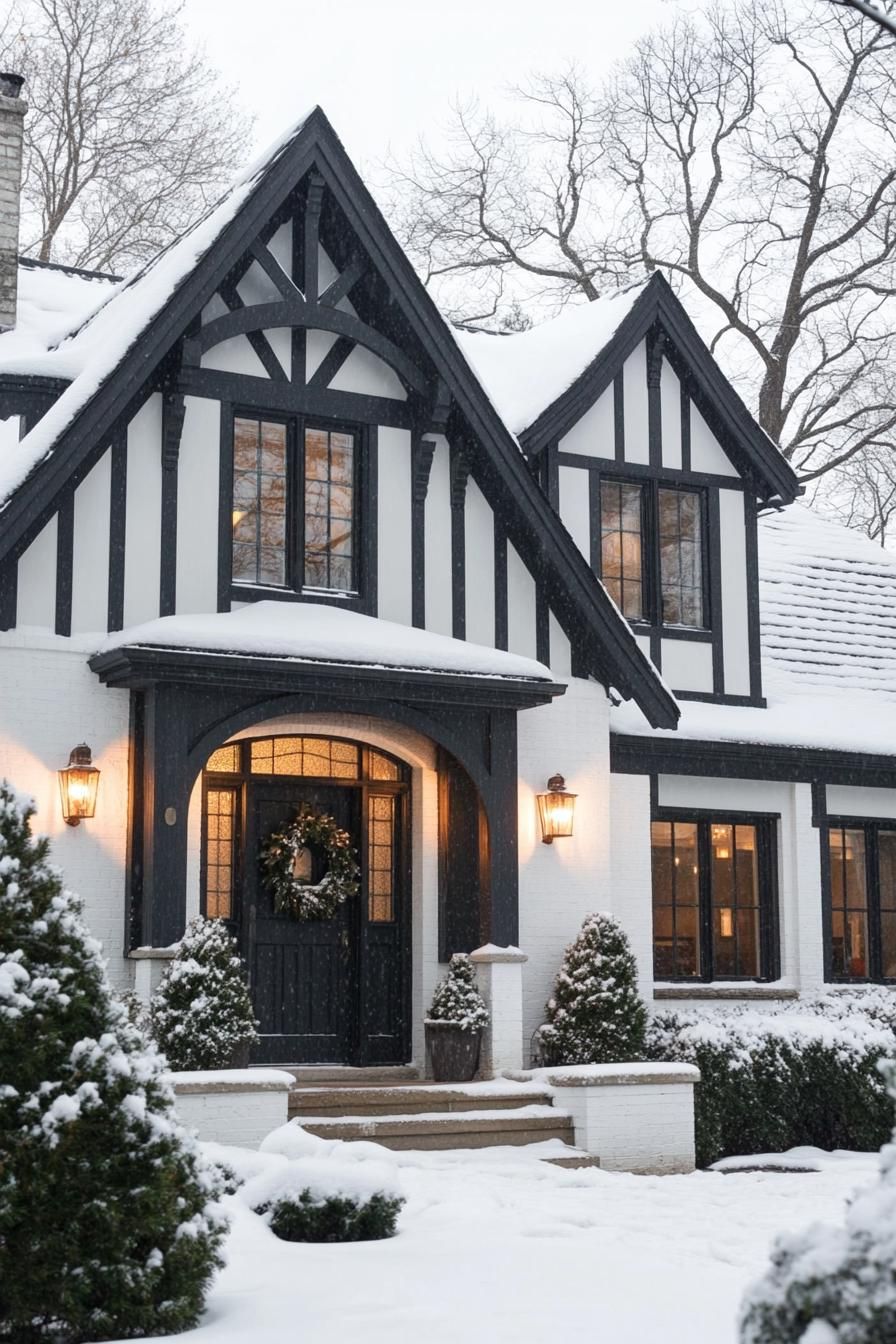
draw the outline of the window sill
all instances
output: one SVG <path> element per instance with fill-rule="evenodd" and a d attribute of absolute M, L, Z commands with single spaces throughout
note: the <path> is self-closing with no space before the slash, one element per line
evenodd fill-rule
<path fill-rule="evenodd" d="M 248 602 L 269 601 L 334 605 L 344 609 L 372 615 L 367 599 L 357 592 L 345 593 L 336 591 L 316 590 L 297 591 L 292 589 L 254 585 L 233 584 L 230 591 L 230 602 Z"/>
<path fill-rule="evenodd" d="M 751 982 L 727 982 L 723 984 L 659 985 L 654 987 L 653 995 L 654 1001 L 719 1000 L 794 1000 L 800 996 L 797 988 Z"/>

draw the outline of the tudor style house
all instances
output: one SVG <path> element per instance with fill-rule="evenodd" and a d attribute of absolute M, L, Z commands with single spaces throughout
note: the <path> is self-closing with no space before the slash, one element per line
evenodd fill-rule
<path fill-rule="evenodd" d="M 17 259 L 15 212 L 0 211 L 0 774 L 37 799 L 38 817 L 121 986 L 149 989 L 192 914 L 225 918 L 240 941 L 261 1026 L 260 1062 L 423 1065 L 424 1010 L 452 951 L 474 951 L 493 1014 L 486 1067 L 525 1063 L 564 947 L 591 910 L 615 911 L 631 936 L 647 998 L 793 996 L 825 985 L 896 979 L 896 558 L 804 509 L 792 471 L 719 371 L 678 300 L 660 276 L 514 336 L 457 335 L 435 308 L 319 108 L 243 175 L 198 225 L 126 280 Z M 277 909 L 259 864 L 260 850 L 300 810 L 336 821 L 360 866 L 359 890 L 327 919 L 297 919 Z M 18 80 L 0 77 L 3 203 L 15 198 L 22 113 Z M 551 824 L 547 780 L 559 772 L 576 798 L 571 833 L 542 844 Z M 319 883 L 327 862 L 311 850 L 305 877 Z"/>

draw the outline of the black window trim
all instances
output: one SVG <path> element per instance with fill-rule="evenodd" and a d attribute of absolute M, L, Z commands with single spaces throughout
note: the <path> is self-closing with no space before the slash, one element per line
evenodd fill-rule
<path fill-rule="evenodd" d="M 230 484 L 226 494 L 222 489 L 220 536 L 228 538 L 226 554 L 221 557 L 221 564 L 226 567 L 230 602 L 268 600 L 328 604 L 368 614 L 376 614 L 377 566 L 376 522 L 377 512 L 376 427 L 369 424 L 300 413 L 294 414 L 268 410 L 246 403 L 235 403 L 224 409 L 228 415 Z M 284 586 L 233 580 L 232 566 L 233 449 L 236 420 L 240 418 L 283 424 L 287 429 L 286 582 Z M 325 432 L 352 434 L 355 440 L 354 499 L 353 527 L 355 534 L 353 561 L 353 590 L 330 590 L 304 586 L 296 580 L 304 577 L 304 446 L 306 429 L 318 429 Z"/>
<path fill-rule="evenodd" d="M 635 485 L 641 488 L 642 567 L 642 619 L 627 618 L 635 633 L 658 629 L 663 637 L 682 638 L 710 642 L 713 636 L 713 615 L 710 581 L 709 514 L 708 488 L 704 485 L 660 476 L 627 475 L 624 469 L 605 471 L 600 469 L 597 496 L 597 517 L 592 520 L 592 531 L 597 539 L 594 560 L 597 574 L 602 580 L 602 489 L 604 483 Z M 662 619 L 662 593 L 661 550 L 659 542 L 659 494 L 661 490 L 697 495 L 700 516 L 701 576 L 703 625 L 665 624 Z"/>
<path fill-rule="evenodd" d="M 880 972 L 882 948 L 880 917 L 880 880 L 878 834 L 881 830 L 896 832 L 896 819 L 892 818 L 840 815 L 826 815 L 820 830 L 822 850 L 822 871 L 824 914 L 824 949 L 825 979 L 827 983 L 848 985 L 869 984 L 896 985 L 896 977 L 884 977 Z M 833 888 L 830 857 L 830 831 L 840 829 L 862 830 L 865 835 L 865 852 L 868 930 L 868 957 L 871 974 L 863 977 L 835 974 L 833 970 Z"/>
<path fill-rule="evenodd" d="M 694 809 L 663 806 L 652 809 L 651 822 L 670 822 L 693 823 L 698 826 L 698 851 L 700 858 L 699 912 L 700 942 L 700 974 L 696 976 L 676 976 L 665 978 L 657 983 L 695 984 L 725 983 L 762 984 L 775 982 L 781 978 L 778 841 L 781 814 L 746 811 Z M 755 826 L 757 835 L 760 927 L 759 942 L 760 973 L 757 977 L 713 975 L 712 910 L 710 886 L 710 865 L 708 861 L 709 829 L 712 824 Z M 651 890 L 651 916 L 653 904 Z"/>

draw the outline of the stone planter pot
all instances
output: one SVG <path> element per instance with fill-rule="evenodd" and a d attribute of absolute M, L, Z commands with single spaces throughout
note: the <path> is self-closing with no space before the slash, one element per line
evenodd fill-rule
<path fill-rule="evenodd" d="M 226 1067 L 232 1069 L 241 1069 L 248 1068 L 250 1063 L 250 1053 L 251 1047 L 249 1041 L 245 1041 L 235 1046 L 232 1052 L 230 1058 Z"/>
<path fill-rule="evenodd" d="M 479 1061 L 482 1030 L 469 1031 L 452 1022 L 436 1021 L 425 1021 L 425 1033 L 430 1055 L 433 1076 L 436 1082 L 469 1082 L 475 1075 Z"/>

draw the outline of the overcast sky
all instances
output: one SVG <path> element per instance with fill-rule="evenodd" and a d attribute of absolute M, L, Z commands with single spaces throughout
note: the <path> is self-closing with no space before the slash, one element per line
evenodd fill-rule
<path fill-rule="evenodd" d="M 315 102 L 323 107 L 356 163 L 371 168 L 392 148 L 399 151 L 421 133 L 434 137 L 453 97 L 475 95 L 491 103 L 507 85 L 523 81 L 532 70 L 554 71 L 573 59 L 596 74 L 624 52 L 639 33 L 671 12 L 667 0 L 503 0 L 240 0 L 185 0 L 185 19 L 206 46 L 211 61 L 239 90 L 242 103 L 256 115 L 257 149 L 264 146 Z"/>

